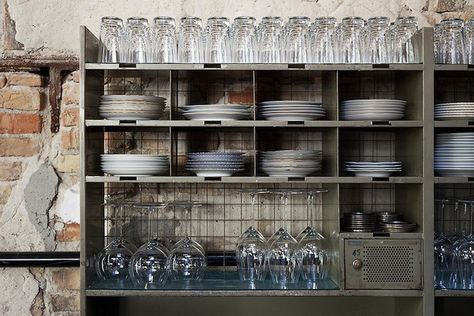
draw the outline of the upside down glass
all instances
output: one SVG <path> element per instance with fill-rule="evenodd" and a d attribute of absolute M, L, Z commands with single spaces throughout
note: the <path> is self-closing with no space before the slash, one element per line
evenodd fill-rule
<path fill-rule="evenodd" d="M 194 17 L 184 17 L 180 20 L 181 22 L 178 43 L 178 56 L 179 62 L 184 63 L 199 63 L 203 61 L 202 50 L 202 22 L 200 18 Z"/>
<path fill-rule="evenodd" d="M 465 46 L 466 62 L 471 65 L 474 64 L 474 18 L 467 21 L 466 22 L 464 26 L 465 42 Z"/>
<path fill-rule="evenodd" d="M 125 33 L 125 38 L 127 50 L 126 57 L 126 61 L 132 63 L 148 63 L 151 59 L 151 40 L 149 32 L 148 24 L 148 20 L 144 18 L 138 17 L 132 17 L 127 19 L 127 25 Z"/>
<path fill-rule="evenodd" d="M 123 60 L 123 23 L 122 19 L 115 17 L 102 17 L 101 22 L 99 44 L 99 50 L 98 61 L 104 63 L 117 63 Z"/>
<path fill-rule="evenodd" d="M 283 22 L 282 18 L 278 17 L 269 17 L 263 17 L 261 22 L 259 25 L 257 34 L 258 38 L 258 62 L 263 63 L 278 63 L 282 62 L 282 26 Z"/>
<path fill-rule="evenodd" d="M 231 50 L 231 61 L 234 63 L 254 63 L 257 59 L 256 26 L 256 22 L 255 18 L 247 16 L 241 16 L 235 18 L 230 32 Z"/>
<path fill-rule="evenodd" d="M 362 38 L 362 33 L 365 21 L 359 17 L 348 17 L 343 19 L 339 27 L 338 32 L 338 37 L 339 63 L 362 63 L 362 55 L 361 48 L 363 43 Z"/>
<path fill-rule="evenodd" d="M 389 61 L 389 50 L 388 52 L 389 43 L 387 39 L 387 34 L 389 30 L 390 23 L 388 17 L 375 17 L 368 19 L 366 28 L 364 46 L 364 62 L 375 64 L 388 63 Z"/>
<path fill-rule="evenodd" d="M 446 19 L 440 22 L 440 45 L 441 51 L 440 57 L 441 63 L 448 64 L 462 64 L 465 62 L 464 49 L 464 43 L 463 28 L 464 22 L 460 19 Z"/>
<path fill-rule="evenodd" d="M 153 48 L 153 62 L 162 63 L 172 63 L 177 61 L 177 43 L 176 34 L 175 19 L 170 17 L 161 16 L 154 19 L 153 28 L 153 40 L 152 44 Z"/>
<path fill-rule="evenodd" d="M 417 53 L 415 50 L 415 46 L 413 42 L 413 36 L 416 32 L 418 28 L 417 21 L 416 17 L 410 16 L 405 17 L 398 17 L 395 22 L 393 30 L 392 54 L 391 59 L 393 63 L 415 63 L 417 58 Z"/>
<path fill-rule="evenodd" d="M 310 18 L 303 16 L 298 16 L 294 17 L 290 17 L 285 29 L 284 45 L 285 49 L 285 62 L 290 63 L 307 63 L 309 54 L 309 36 Z"/>
<path fill-rule="evenodd" d="M 208 19 L 204 37 L 204 62 L 209 63 L 225 63 L 230 61 L 229 40 L 228 36 L 229 34 L 229 20 L 224 17 L 212 17 Z"/>
<path fill-rule="evenodd" d="M 337 61 L 335 57 L 336 51 L 335 47 L 336 43 L 336 34 L 337 22 L 336 18 L 332 17 L 319 17 L 321 18 L 316 18 L 312 26 L 310 39 L 311 45 L 311 56 L 310 61 L 317 63 L 333 63 Z"/>

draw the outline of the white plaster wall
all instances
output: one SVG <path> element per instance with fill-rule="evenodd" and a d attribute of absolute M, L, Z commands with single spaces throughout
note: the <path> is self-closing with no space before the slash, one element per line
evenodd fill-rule
<path fill-rule="evenodd" d="M 85 25 L 95 33 L 98 31 L 100 16 L 113 15 L 125 18 L 131 16 L 142 16 L 150 19 L 159 15 L 168 15 L 177 18 L 187 15 L 194 15 L 205 19 L 211 16 L 219 15 L 231 18 L 241 15 L 249 15 L 259 18 L 268 15 L 278 15 L 284 17 L 299 15 L 304 15 L 312 17 L 330 15 L 340 19 L 346 16 L 360 16 L 366 18 L 373 16 L 387 16 L 393 19 L 400 15 L 414 15 L 418 17 L 421 25 L 429 25 L 433 20 L 433 16 L 427 13 L 428 7 L 432 5 L 430 0 L 281 0 L 277 1 L 267 0 L 240 0 L 236 1 L 216 0 L 142 0 L 138 1 L 126 0 L 109 1 L 105 0 L 92 1 L 80 0 L 2 0 L 7 1 L 11 18 L 16 22 L 16 40 L 24 44 L 26 52 L 37 52 L 41 54 L 59 54 L 63 53 L 77 55 L 79 51 L 79 25 Z"/>

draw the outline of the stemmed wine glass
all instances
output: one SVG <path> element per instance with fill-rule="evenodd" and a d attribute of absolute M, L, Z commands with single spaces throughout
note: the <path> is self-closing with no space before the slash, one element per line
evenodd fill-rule
<path fill-rule="evenodd" d="M 470 234 L 461 239 L 459 242 L 455 243 L 455 247 L 454 258 L 458 279 L 456 280 L 460 283 L 456 284 L 456 288 L 467 290 L 474 290 L 474 242 L 473 219 L 473 211 L 474 201 L 465 200 L 461 200 L 460 203 L 463 203 L 465 211 L 469 206 L 470 218 Z"/>
<path fill-rule="evenodd" d="M 239 273 L 239 276 L 242 281 L 247 281 L 249 289 L 255 289 L 256 287 L 255 281 L 261 281 L 265 279 L 265 256 L 267 249 L 267 244 L 265 239 L 261 233 L 251 225 L 241 236 L 238 241 L 236 249 L 237 269 Z M 256 214 L 255 204 L 256 202 L 257 192 L 250 192 L 251 202 L 253 214 Z"/>
<path fill-rule="evenodd" d="M 159 239 L 158 232 L 153 232 L 153 221 L 156 225 L 158 222 L 158 210 L 164 208 L 168 205 L 165 203 L 144 203 L 133 205 L 133 207 L 137 209 L 143 214 L 147 215 L 147 229 L 148 241 L 144 244 L 135 252 L 130 261 L 130 273 L 132 280 L 140 286 L 144 286 L 145 289 L 158 286 L 164 283 L 166 268 L 166 262 L 169 254 L 169 250 L 163 244 Z"/>
<path fill-rule="evenodd" d="M 96 267 L 96 271 L 100 279 L 107 281 L 114 281 L 123 285 L 124 281 L 128 280 L 129 276 L 129 264 L 133 253 L 136 249 L 133 244 L 127 241 L 123 236 L 123 227 L 119 228 L 119 212 L 123 219 L 126 210 L 130 205 L 129 203 L 123 202 L 104 203 L 104 207 L 108 207 L 113 210 L 114 222 L 113 220 L 114 230 L 113 240 L 97 255 L 97 259 L 95 263 Z"/>
<path fill-rule="evenodd" d="M 284 205 L 282 217 L 283 219 L 283 227 L 279 230 L 269 248 L 266 258 L 271 277 L 273 283 L 278 285 L 282 289 L 287 289 L 288 284 L 292 284 L 297 282 L 296 257 L 296 253 L 298 242 L 293 238 L 288 230 L 289 228 L 286 220 L 286 216 L 288 213 L 288 199 L 289 195 L 288 192 L 281 192 L 281 199 Z"/>
<path fill-rule="evenodd" d="M 168 257 L 167 264 L 168 276 L 173 280 L 183 280 L 188 287 L 191 281 L 202 279 L 207 265 L 207 259 L 203 247 L 196 241 L 192 239 L 190 235 L 191 227 L 191 211 L 193 206 L 200 206 L 200 203 L 191 201 L 175 201 L 169 205 L 176 207 L 182 207 L 185 211 L 187 219 L 189 216 L 189 228 L 186 224 L 185 237 L 176 243 L 173 247 Z"/>
<path fill-rule="evenodd" d="M 438 234 L 434 242 L 435 273 L 434 278 L 435 288 L 445 289 L 449 287 L 451 269 L 452 267 L 452 244 L 449 238 L 444 235 L 444 216 L 446 204 L 450 201 L 447 199 L 442 199 L 437 201 L 441 203 L 440 216 L 438 220 Z"/>

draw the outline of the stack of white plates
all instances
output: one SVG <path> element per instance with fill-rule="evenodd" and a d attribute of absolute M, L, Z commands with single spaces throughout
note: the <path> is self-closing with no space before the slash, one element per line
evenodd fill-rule
<path fill-rule="evenodd" d="M 198 176 L 209 177 L 215 177 L 230 176 L 235 173 L 244 170 L 243 154 L 239 152 L 232 152 L 228 153 L 220 152 L 197 152 L 193 153 L 189 153 L 187 158 L 186 169 L 194 173 Z"/>
<path fill-rule="evenodd" d="M 435 119 L 442 120 L 465 120 L 474 119 L 474 102 L 457 102 L 453 103 L 446 103 L 436 104 L 434 108 L 434 115 Z"/>
<path fill-rule="evenodd" d="M 156 96 L 136 95 L 103 95 L 100 100 L 99 111 L 100 116 L 107 119 L 124 120 L 141 120 L 158 119 L 162 116 L 165 106 L 165 98 Z"/>
<path fill-rule="evenodd" d="M 402 100 L 384 99 L 360 99 L 356 100 L 350 100 L 342 101 L 340 116 L 342 120 L 395 120 L 402 119 L 405 114 L 405 109 L 407 102 Z"/>
<path fill-rule="evenodd" d="M 460 132 L 456 133 L 441 133 L 436 136 L 436 140 L 434 158 L 434 168 L 437 173 L 442 176 L 466 176 L 470 177 L 474 176 L 474 132 Z"/>
<path fill-rule="evenodd" d="M 259 112 L 262 118 L 266 120 L 300 121 L 308 121 L 321 119 L 326 116 L 326 111 L 323 105 L 317 102 L 303 101 L 267 101 L 258 103 Z"/>
<path fill-rule="evenodd" d="M 182 107 L 182 114 L 187 118 L 191 120 L 235 120 L 248 119 L 250 116 L 250 109 L 248 105 L 236 104 L 210 104 L 206 105 L 186 105 Z"/>
<path fill-rule="evenodd" d="M 389 177 L 392 173 L 396 172 L 400 172 L 402 169 L 402 162 L 345 162 L 345 170 L 349 172 L 354 172 L 355 176 L 366 177 Z"/>
<path fill-rule="evenodd" d="M 321 162 L 322 152 L 317 150 L 310 151 L 302 150 L 280 150 L 278 151 L 266 151 L 261 153 L 261 170 L 270 176 L 297 177 L 304 177 L 321 170 Z"/>
<path fill-rule="evenodd" d="M 156 155 L 128 154 L 101 154 L 101 164 L 102 170 L 106 173 L 117 176 L 135 176 L 158 175 L 167 173 L 169 164 L 168 156 Z"/>

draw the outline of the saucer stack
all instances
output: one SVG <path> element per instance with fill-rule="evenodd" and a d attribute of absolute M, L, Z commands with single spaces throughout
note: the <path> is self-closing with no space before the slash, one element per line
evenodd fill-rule
<path fill-rule="evenodd" d="M 100 116 L 107 119 L 118 120 L 146 120 L 159 119 L 163 114 L 166 102 L 165 98 L 156 96 L 138 95 L 104 95 L 100 97 L 99 112 Z"/>
<path fill-rule="evenodd" d="M 402 162 L 349 162 L 351 161 L 345 163 L 345 170 L 353 173 L 357 176 L 364 177 L 389 177 L 392 173 L 396 172 L 400 172 L 402 169 Z"/>
<path fill-rule="evenodd" d="M 305 177 L 321 169 L 321 162 L 322 152 L 318 150 L 279 150 L 277 151 L 265 151 L 261 153 L 261 170 L 270 176 L 299 177 Z"/>
<path fill-rule="evenodd" d="M 434 159 L 434 168 L 438 175 L 443 176 L 459 176 L 470 177 L 474 176 L 474 132 L 457 132 L 455 133 L 441 133 L 436 136 Z"/>
<path fill-rule="evenodd" d="M 217 177 L 230 176 L 236 173 L 244 170 L 243 154 L 239 152 L 231 152 L 227 153 L 221 152 L 196 152 L 194 153 L 189 153 L 188 156 L 186 166 L 186 170 L 193 172 L 198 176 L 209 177 Z"/>
<path fill-rule="evenodd" d="M 317 102 L 303 101 L 267 101 L 258 103 L 259 114 L 263 119 L 268 120 L 297 121 L 309 121 L 323 119 L 326 115 L 326 111 L 323 105 Z"/>
<path fill-rule="evenodd" d="M 169 165 L 168 156 L 160 155 L 123 154 L 101 154 L 101 167 L 104 172 L 116 176 L 143 176 L 162 175 L 167 173 Z"/>
<path fill-rule="evenodd" d="M 341 106 L 341 111 L 340 116 L 342 120 L 398 120 L 403 118 L 405 114 L 405 109 L 407 102 L 402 100 L 384 99 L 360 99 L 356 100 L 350 100 L 342 101 Z"/>
<path fill-rule="evenodd" d="M 239 120 L 246 119 L 250 118 L 250 108 L 248 105 L 236 104 L 209 104 L 207 105 L 186 105 L 181 107 L 182 113 L 187 119 L 192 120 L 216 120 L 220 121 L 227 120 Z"/>
<path fill-rule="evenodd" d="M 474 102 L 455 102 L 453 103 L 446 103 L 436 104 L 434 107 L 434 118 L 438 120 L 470 120 L 474 119 Z"/>

